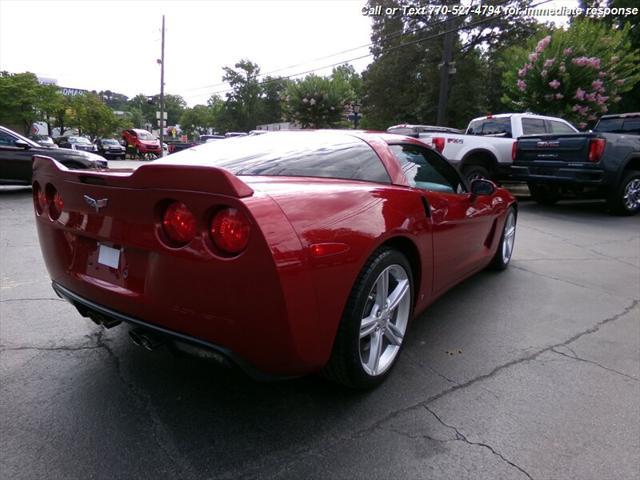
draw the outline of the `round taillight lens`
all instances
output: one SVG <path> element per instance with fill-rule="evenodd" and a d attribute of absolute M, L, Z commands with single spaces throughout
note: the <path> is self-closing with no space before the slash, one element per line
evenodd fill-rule
<path fill-rule="evenodd" d="M 47 206 L 47 198 L 44 190 L 40 186 L 36 181 L 33 186 L 34 205 L 35 205 L 36 212 L 40 215 L 44 212 Z"/>
<path fill-rule="evenodd" d="M 46 195 L 49 205 L 49 215 L 52 220 L 57 220 L 60 216 L 64 208 L 64 204 L 63 200 L 61 196 L 53 186 L 48 185 Z"/>
<path fill-rule="evenodd" d="M 245 249 L 249 241 L 250 223 L 245 214 L 234 208 L 226 208 L 217 212 L 211 221 L 210 232 L 211 237 L 216 247 L 226 253 L 235 254 L 239 253 Z"/>
<path fill-rule="evenodd" d="M 165 233 L 170 241 L 180 246 L 186 245 L 196 236 L 196 221 L 194 216 L 185 204 L 180 202 L 174 202 L 167 207 L 162 218 L 162 226 Z"/>

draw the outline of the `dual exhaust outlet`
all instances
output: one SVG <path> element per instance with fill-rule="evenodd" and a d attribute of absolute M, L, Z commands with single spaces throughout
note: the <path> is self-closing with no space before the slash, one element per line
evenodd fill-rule
<path fill-rule="evenodd" d="M 129 333 L 131 341 L 136 345 L 144 348 L 147 350 L 152 351 L 164 344 L 165 340 L 161 337 L 147 329 L 139 328 L 133 328 Z M 93 312 L 87 312 L 87 316 L 96 324 L 105 328 L 110 329 L 122 323 L 121 321 L 92 311 Z"/>

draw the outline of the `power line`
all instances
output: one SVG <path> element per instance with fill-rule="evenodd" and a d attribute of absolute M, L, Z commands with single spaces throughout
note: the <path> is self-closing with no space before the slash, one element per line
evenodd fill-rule
<path fill-rule="evenodd" d="M 408 30 L 401 29 L 384 35 L 377 41 L 350 48 L 342 51 L 320 57 L 307 61 L 291 65 L 257 75 L 256 78 L 268 76 L 280 72 L 330 58 L 354 51 L 373 46 L 385 40 L 388 40 L 394 37 L 411 34 L 445 23 L 455 17 L 448 17 L 441 20 Z M 226 85 L 226 82 L 219 82 L 219 83 L 185 89 L 186 92 L 211 88 L 219 86 Z M 497 3 L 493 6 L 500 6 L 510 2 L 512 0 L 504 0 Z"/>
<path fill-rule="evenodd" d="M 393 51 L 397 49 L 412 45 L 437 38 L 447 34 L 469 29 L 496 19 L 501 17 L 505 14 L 500 14 L 489 17 L 452 29 L 448 30 L 429 36 L 400 44 L 395 46 L 389 47 L 384 50 L 383 54 Z M 349 62 L 359 60 L 373 56 L 373 52 L 363 55 L 301 72 L 260 82 L 256 85 L 264 85 L 278 81 L 312 73 L 321 70 L 334 67 L 345 64 Z M 211 92 L 211 96 L 225 93 L 233 91 L 233 88 L 227 88 L 227 89 Z M 552 0 L 544 0 L 528 8 L 533 8 L 542 5 Z M 186 96 L 186 98 L 192 98 L 200 94 Z M 450 17 L 445 20 L 450 20 Z"/>

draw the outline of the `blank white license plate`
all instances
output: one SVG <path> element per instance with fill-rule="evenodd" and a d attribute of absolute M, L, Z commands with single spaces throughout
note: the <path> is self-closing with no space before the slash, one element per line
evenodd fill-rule
<path fill-rule="evenodd" d="M 109 267 L 117 269 L 119 265 L 120 251 L 119 249 L 115 249 L 105 245 L 99 245 L 98 263 Z"/>

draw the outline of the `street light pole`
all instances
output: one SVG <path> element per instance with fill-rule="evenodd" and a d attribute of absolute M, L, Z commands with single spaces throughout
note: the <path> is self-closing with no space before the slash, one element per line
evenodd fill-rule
<path fill-rule="evenodd" d="M 164 71 L 165 59 L 164 55 L 165 49 L 165 17 L 163 14 L 162 19 L 162 24 L 161 47 L 161 58 L 160 62 L 161 66 L 161 74 L 160 97 L 160 136 L 159 134 L 161 152 L 161 156 L 164 156 L 163 142 L 165 122 L 164 115 Z"/>

